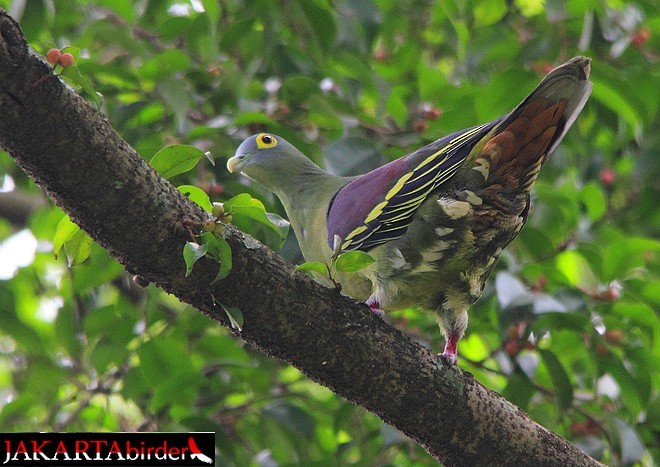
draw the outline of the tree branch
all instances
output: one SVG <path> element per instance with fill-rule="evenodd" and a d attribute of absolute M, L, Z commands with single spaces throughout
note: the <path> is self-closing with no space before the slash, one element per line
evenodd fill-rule
<path fill-rule="evenodd" d="M 0 143 L 18 163 L 69 216 L 124 265 L 128 271 L 139 274 L 228 328 L 229 322 L 219 302 L 242 310 L 245 322 L 241 332 L 231 331 L 262 351 L 295 366 L 312 379 L 373 412 L 420 443 L 433 456 L 447 465 L 600 465 L 571 444 L 530 420 L 522 411 L 474 380 L 470 374 L 443 364 L 435 355 L 371 314 L 367 307 L 324 287 L 292 269 L 282 258 L 231 226 L 225 231 L 233 253 L 233 268 L 228 278 L 212 285 L 218 265 L 206 260 L 199 261 L 190 277 L 185 278 L 181 247 L 188 238 L 190 226 L 201 223 L 207 215 L 155 172 L 111 127 L 106 119 L 57 78 L 45 78 L 51 68 L 29 48 L 16 22 L 5 13 L 0 11 Z"/>

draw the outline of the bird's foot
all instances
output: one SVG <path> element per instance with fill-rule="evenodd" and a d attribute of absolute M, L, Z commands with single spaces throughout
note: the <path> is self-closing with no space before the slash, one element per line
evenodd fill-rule
<path fill-rule="evenodd" d="M 439 357 L 449 364 L 451 366 L 453 366 L 457 364 L 458 359 L 456 354 L 445 351 L 441 354 L 439 354 Z"/>
<path fill-rule="evenodd" d="M 458 357 L 457 356 L 457 345 L 459 338 L 457 333 L 448 333 L 447 339 L 443 353 L 438 356 L 445 360 L 449 365 L 453 366 L 457 364 Z"/>
<path fill-rule="evenodd" d="M 374 299 L 370 297 L 366 302 L 373 314 L 381 318 L 383 317 L 385 313 L 384 310 L 380 309 L 380 305 L 377 300 Z"/>

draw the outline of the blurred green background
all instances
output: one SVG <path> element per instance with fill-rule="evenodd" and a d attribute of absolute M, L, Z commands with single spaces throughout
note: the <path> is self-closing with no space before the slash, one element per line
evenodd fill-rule
<path fill-rule="evenodd" d="M 174 184 L 196 184 L 218 202 L 245 191 L 264 201 L 268 210 L 285 215 L 276 198 L 240 177 L 226 173 L 224 163 L 244 137 L 263 129 L 282 135 L 323 166 L 338 174 L 359 174 L 451 132 L 491 120 L 511 110 L 552 67 L 580 53 L 592 57 L 593 94 L 581 116 L 540 174 L 528 225 L 505 252 L 480 301 L 472 308 L 467 334 L 459 346 L 459 365 L 550 429 L 612 466 L 660 464 L 660 241 L 660 61 L 660 14 L 656 1 L 424 0 L 194 0 L 0 1 L 19 22 L 32 46 L 43 55 L 50 47 L 65 48 L 76 56 L 76 66 L 65 71 L 67 81 L 107 115 L 114 128 L 147 159 L 171 143 L 192 144 L 214 155 L 218 164 L 200 163 L 195 171 L 173 179 Z M 216 430 L 218 465 L 434 465 L 423 449 L 375 417 L 305 378 L 298 370 L 256 352 L 205 317 L 152 286 L 139 290 L 117 262 L 95 244 L 87 261 L 68 269 L 66 254 L 54 259 L 52 240 L 62 214 L 3 152 L 0 166 L 0 431 Z M 444 344 L 433 316 L 403 309 L 385 319 L 434 350 Z M 288 240 L 281 253 L 292 261 L 301 262 L 294 238 Z"/>

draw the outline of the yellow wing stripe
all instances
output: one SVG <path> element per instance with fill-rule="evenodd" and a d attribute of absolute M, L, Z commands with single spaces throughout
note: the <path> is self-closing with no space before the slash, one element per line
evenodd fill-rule
<path fill-rule="evenodd" d="M 379 216 L 381 215 L 384 207 L 387 206 L 388 202 L 387 200 L 376 205 L 372 210 L 369 215 L 365 218 L 364 222 L 365 224 L 370 222 L 374 220 Z"/>
<path fill-rule="evenodd" d="M 386 232 L 401 229 L 402 225 L 391 225 L 410 218 L 430 193 L 442 183 L 451 177 L 464 162 L 464 157 L 440 171 L 441 166 L 453 155 L 452 150 L 462 145 L 481 132 L 487 125 L 480 125 L 459 135 L 442 148 L 425 159 L 415 167 L 412 171 L 405 173 L 387 193 L 384 200 L 376 205 L 369 213 L 361 226 L 356 228 L 347 235 L 341 248 L 345 250 L 355 243 L 353 249 L 358 248 L 377 231 Z M 387 214 L 395 214 L 391 217 L 387 216 L 383 221 L 384 225 L 366 226 L 383 214 L 387 207 Z M 406 193 L 401 193 L 404 187 L 418 181 L 423 182 Z M 390 200 L 400 193 L 408 199 L 403 199 L 396 203 L 390 204 Z M 384 243 L 392 238 L 385 238 L 381 240 L 373 240 L 372 244 Z M 356 238 L 362 234 L 362 238 Z M 439 159 L 444 154 L 446 155 Z"/>
<path fill-rule="evenodd" d="M 347 236 L 345 240 L 349 240 L 353 238 L 355 236 L 360 234 L 366 230 L 367 230 L 367 228 L 366 224 L 355 229 L 350 233 Z"/>
<path fill-rule="evenodd" d="M 414 172 L 409 172 L 404 174 L 394 186 L 393 188 L 389 190 L 384 199 L 388 201 L 400 191 L 408 180 L 413 176 Z"/>

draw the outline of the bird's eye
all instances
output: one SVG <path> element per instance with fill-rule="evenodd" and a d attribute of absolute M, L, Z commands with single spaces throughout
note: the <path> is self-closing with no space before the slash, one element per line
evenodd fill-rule
<path fill-rule="evenodd" d="M 257 145 L 259 149 L 264 149 L 274 147 L 277 143 L 277 139 L 272 135 L 263 133 L 258 135 L 256 139 Z"/>

